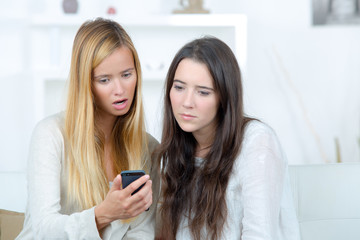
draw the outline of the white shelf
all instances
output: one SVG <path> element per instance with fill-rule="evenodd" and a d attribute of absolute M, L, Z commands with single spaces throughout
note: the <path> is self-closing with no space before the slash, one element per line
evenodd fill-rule
<path fill-rule="evenodd" d="M 171 15 L 151 15 L 139 17 L 130 17 L 122 18 L 121 16 L 113 15 L 105 15 L 100 17 L 112 19 L 126 26 L 135 26 L 144 27 L 148 26 L 157 27 L 173 26 L 186 27 L 224 27 L 229 26 L 229 27 L 245 25 L 246 27 L 246 16 L 239 14 L 175 14 Z M 32 26 L 43 27 L 78 27 L 85 21 L 89 19 L 94 19 L 94 17 L 71 15 L 63 15 L 58 17 L 50 16 L 32 16 L 30 22 Z"/>

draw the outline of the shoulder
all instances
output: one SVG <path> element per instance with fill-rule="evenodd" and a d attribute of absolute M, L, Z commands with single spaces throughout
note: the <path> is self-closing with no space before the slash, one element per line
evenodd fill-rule
<path fill-rule="evenodd" d="M 63 136 L 64 114 L 61 112 L 47 117 L 38 122 L 35 127 L 33 131 L 33 138 L 51 138 Z"/>
<path fill-rule="evenodd" d="M 262 176 L 260 177 L 270 176 L 270 173 L 277 173 L 274 175 L 282 176 L 285 170 L 287 163 L 286 157 L 281 147 L 280 143 L 274 130 L 267 124 L 257 120 L 250 121 L 246 127 L 239 157 L 235 163 L 234 168 L 239 174 L 241 181 L 245 181 L 251 179 L 256 176 Z"/>
<path fill-rule="evenodd" d="M 62 128 L 63 123 L 63 119 L 62 114 L 54 114 L 56 115 L 49 116 L 38 122 L 33 131 L 30 143 L 29 153 L 28 157 L 29 161 L 29 169 L 33 169 L 30 171 L 34 171 L 33 168 L 37 166 L 37 167 L 42 166 L 51 167 L 47 164 L 55 163 L 59 163 L 64 150 L 64 140 Z M 55 161 L 51 161 L 51 159 L 55 159 Z"/>
<path fill-rule="evenodd" d="M 257 120 L 253 120 L 249 122 L 246 127 L 245 130 L 244 138 L 247 138 L 259 135 L 265 135 L 274 136 L 275 134 L 274 130 L 267 124 L 261 121 Z"/>
<path fill-rule="evenodd" d="M 251 120 L 247 125 L 245 129 L 243 141 L 243 146 L 246 145 L 258 144 L 261 145 L 266 145 L 273 142 L 274 143 L 278 144 L 278 139 L 276 134 L 274 130 L 267 124 L 258 120 Z"/>
<path fill-rule="evenodd" d="M 151 134 L 148 133 L 146 134 L 147 140 L 148 149 L 151 151 L 149 152 L 153 152 L 155 149 L 159 144 L 158 140 L 155 139 Z"/>
<path fill-rule="evenodd" d="M 64 122 L 64 116 L 63 112 L 59 112 L 61 113 L 54 114 L 47 117 L 43 119 L 37 123 L 35 129 L 39 128 L 42 129 L 48 129 L 61 128 Z"/>
<path fill-rule="evenodd" d="M 250 156 L 259 156 L 257 157 L 273 156 L 273 159 L 284 160 L 284 157 L 279 140 L 274 130 L 267 124 L 263 122 L 256 120 L 252 120 L 254 121 L 249 122 L 245 130 L 242 146 L 241 153 L 242 156 L 249 159 Z"/>
<path fill-rule="evenodd" d="M 151 134 L 147 133 L 147 149 L 146 153 L 147 157 L 146 163 L 151 165 L 151 168 L 156 169 L 157 167 L 157 161 L 158 157 L 157 148 L 159 144 L 159 143 Z"/>

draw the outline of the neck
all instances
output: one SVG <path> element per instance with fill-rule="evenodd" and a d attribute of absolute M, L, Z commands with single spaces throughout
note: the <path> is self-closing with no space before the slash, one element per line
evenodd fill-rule
<path fill-rule="evenodd" d="M 208 153 L 209 152 L 211 147 L 213 143 L 213 137 L 205 136 L 202 137 L 198 136 L 196 137 L 194 136 L 197 142 L 196 150 L 195 155 L 197 157 L 199 157 L 204 158 Z"/>
<path fill-rule="evenodd" d="M 105 143 L 107 143 L 109 141 L 113 127 L 115 123 L 116 117 L 112 116 L 106 116 L 108 117 L 103 116 L 99 116 L 97 120 L 98 121 L 98 125 L 100 129 L 103 133 L 105 138 Z"/>
<path fill-rule="evenodd" d="M 98 127 L 102 132 L 104 135 L 104 154 L 103 158 L 105 169 L 104 169 L 106 173 L 108 180 L 111 181 L 115 178 L 114 171 L 114 165 L 111 152 L 112 152 L 112 147 L 111 136 L 112 130 L 114 126 L 116 118 L 115 116 L 102 114 L 103 115 L 98 115 L 97 119 L 96 119 Z"/>
<path fill-rule="evenodd" d="M 210 145 L 206 147 L 201 147 L 198 145 L 196 149 L 195 156 L 197 157 L 204 158 L 208 153 L 211 147 L 211 145 Z"/>

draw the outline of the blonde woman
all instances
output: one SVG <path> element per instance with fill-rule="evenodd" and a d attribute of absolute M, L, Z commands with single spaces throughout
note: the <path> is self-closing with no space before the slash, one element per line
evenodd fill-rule
<path fill-rule="evenodd" d="M 158 180 L 152 162 L 152 152 L 158 144 L 154 138 L 145 132 L 141 90 L 141 70 L 138 55 L 130 38 L 124 29 L 114 21 L 99 18 L 84 23 L 77 32 L 73 45 L 66 111 L 47 118 L 38 123 L 33 133 L 29 154 L 28 171 L 28 200 L 24 227 L 17 239 L 153 239 L 155 214 L 158 191 Z M 122 190 L 120 171 L 129 169 L 141 169 L 149 173 Z M 146 184 L 135 194 L 131 195 L 141 184 Z"/>

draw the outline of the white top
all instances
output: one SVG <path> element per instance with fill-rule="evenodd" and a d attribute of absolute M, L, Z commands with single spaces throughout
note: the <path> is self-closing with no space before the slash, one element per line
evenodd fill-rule
<path fill-rule="evenodd" d="M 258 121 L 251 121 L 246 128 L 241 153 L 235 161 L 226 192 L 226 201 L 228 212 L 227 218 L 221 239 L 230 240 L 300 240 L 299 227 L 294 207 L 286 159 L 282 152 L 277 138 L 273 130 L 268 126 Z M 175 239 L 182 240 L 187 240 L 192 239 L 188 224 L 188 220 L 184 215 Z M 205 239 L 205 229 L 203 229 L 203 239 Z M 202 159 L 200 159 L 199 166 Z"/>
<path fill-rule="evenodd" d="M 81 211 L 67 201 L 66 192 L 66 185 L 67 173 L 64 168 L 64 138 L 61 130 L 64 124 L 63 114 L 58 114 L 47 118 L 38 123 L 33 133 L 31 141 L 27 170 L 28 192 L 28 198 L 25 216 L 24 228 L 17 239 L 84 239 L 88 240 L 97 239 L 101 239 L 96 226 L 94 208 Z M 154 239 L 156 207 L 156 203 L 158 198 L 158 180 L 157 171 L 153 169 L 150 175 L 153 182 L 153 203 L 149 210 L 139 215 L 135 220 L 130 223 L 124 223 L 119 220 L 114 221 L 104 229 L 102 239 Z M 154 138 L 148 135 L 150 152 L 152 152 L 158 143 Z M 152 161 L 149 156 L 146 156 L 148 165 Z"/>

